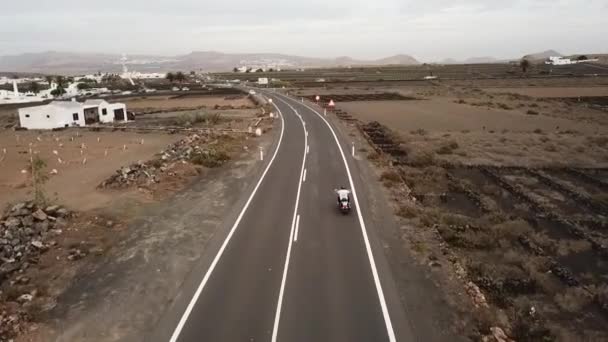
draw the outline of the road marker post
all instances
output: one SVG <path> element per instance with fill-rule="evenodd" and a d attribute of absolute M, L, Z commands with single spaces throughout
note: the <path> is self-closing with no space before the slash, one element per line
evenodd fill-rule
<path fill-rule="evenodd" d="M 260 155 L 260 161 L 263 161 L 263 148 L 261 147 L 259 147 Z"/>
<path fill-rule="evenodd" d="M 355 144 L 356 143 L 352 142 L 352 156 L 355 157 Z"/>
<path fill-rule="evenodd" d="M 324 111 L 324 115 L 327 116 L 327 110 L 325 107 Z"/>

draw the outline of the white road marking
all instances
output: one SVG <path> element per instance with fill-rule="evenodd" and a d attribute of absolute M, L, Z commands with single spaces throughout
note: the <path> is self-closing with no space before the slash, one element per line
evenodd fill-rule
<path fill-rule="evenodd" d="M 307 149 L 307 154 L 311 153 L 310 152 L 310 147 L 308 144 Z"/>
<path fill-rule="evenodd" d="M 280 110 L 275 106 L 279 112 L 282 124 L 279 141 L 272 157 L 252 192 L 236 220 L 230 231 L 219 250 L 189 303 L 171 337 L 170 342 L 176 342 L 186 322 L 211 275 L 214 270 L 231 238 L 235 232 L 239 224 L 267 173 L 272 165 L 279 150 L 284 136 L 285 122 Z"/>
<path fill-rule="evenodd" d="M 302 183 L 302 179 L 304 175 L 306 160 L 306 150 L 308 143 L 307 134 L 305 134 L 304 154 L 301 171 L 300 180 L 298 187 L 295 206 L 293 215 L 292 224 L 290 235 L 284 267 L 283 275 L 282 278 L 274 321 L 272 337 L 271 341 L 276 342 L 277 338 L 283 299 L 287 277 L 292 246 L 292 243 L 295 236 L 296 219 L 300 196 Z M 284 101 L 280 100 L 289 106 L 297 115 L 295 108 Z M 305 129 L 302 117 L 298 114 L 304 130 Z"/>
<path fill-rule="evenodd" d="M 294 242 L 297 242 L 299 230 L 300 215 L 297 215 L 297 217 L 295 229 Z"/>
<path fill-rule="evenodd" d="M 305 169 L 304 172 L 304 174 L 302 182 L 305 182 L 306 180 L 307 169 Z"/>
<path fill-rule="evenodd" d="M 330 130 L 341 154 L 347 173 L 358 217 L 371 269 L 379 300 L 390 342 L 395 342 L 396 339 L 383 291 L 372 251 L 367 232 L 359 204 L 356 191 L 345 155 L 334 130 L 326 119 L 321 114 L 311 107 L 303 103 L 300 105 L 304 106 L 313 112 L 320 118 L 322 119 Z M 293 100 L 288 97 L 288 99 Z"/>

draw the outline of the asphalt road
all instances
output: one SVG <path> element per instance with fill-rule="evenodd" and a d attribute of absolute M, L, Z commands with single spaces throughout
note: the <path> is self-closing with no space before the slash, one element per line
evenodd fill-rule
<path fill-rule="evenodd" d="M 370 227 L 366 227 L 364 200 L 359 200 L 353 180 L 357 169 L 348 167 L 351 152 L 348 142 L 341 140 L 320 115 L 304 104 L 276 93 L 267 93 L 281 114 L 281 136 L 274 151 L 267 151 L 265 158 L 266 168 L 259 183 L 245 204 L 232 227 L 215 249 L 211 248 L 203 272 L 191 276 L 197 282 L 185 287 L 183 305 L 177 305 L 170 334 L 157 340 L 177 342 L 214 341 L 413 341 L 391 276 L 384 265 L 382 250 L 369 240 Z M 347 216 L 336 209 L 334 189 L 342 185 L 353 190 L 354 210 Z"/>

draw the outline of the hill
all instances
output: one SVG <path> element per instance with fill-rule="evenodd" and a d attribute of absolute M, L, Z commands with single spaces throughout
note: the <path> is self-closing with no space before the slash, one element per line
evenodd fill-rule
<path fill-rule="evenodd" d="M 526 55 L 523 57 L 524 59 L 535 60 L 544 60 L 550 58 L 548 57 L 557 56 L 564 56 L 558 52 L 554 50 L 547 50 L 545 51 Z"/>
<path fill-rule="evenodd" d="M 420 64 L 417 60 L 407 55 L 398 55 L 377 60 L 356 60 L 349 57 L 341 57 L 333 59 L 325 58 L 316 58 L 270 53 L 233 54 L 210 51 L 196 51 L 185 55 L 171 56 L 130 55 L 127 62 L 128 68 L 141 72 L 165 72 L 173 70 L 182 70 L 227 71 L 236 66 L 269 66 L 283 68 L 298 68 L 331 67 L 359 65 Z M 117 54 L 76 53 L 48 51 L 40 53 L 31 53 L 9 56 L 0 56 L 0 71 L 11 72 L 23 72 L 75 74 L 102 72 L 119 72 L 123 69 L 120 61 L 122 56 Z"/>

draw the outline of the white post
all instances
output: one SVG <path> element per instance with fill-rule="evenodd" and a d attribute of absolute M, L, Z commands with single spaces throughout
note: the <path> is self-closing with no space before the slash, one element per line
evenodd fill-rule
<path fill-rule="evenodd" d="M 260 152 L 260 160 L 263 161 L 263 148 L 261 147 L 259 148 Z"/>
<path fill-rule="evenodd" d="M 324 115 L 327 116 L 327 110 L 325 107 L 324 111 Z"/>
<path fill-rule="evenodd" d="M 352 155 L 354 158 L 355 154 L 355 144 L 356 143 L 352 142 Z"/>
<path fill-rule="evenodd" d="M 303 96 L 301 99 L 302 104 L 304 101 Z"/>

